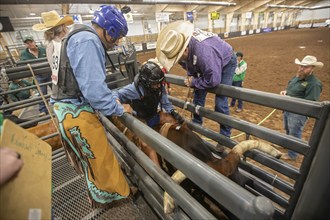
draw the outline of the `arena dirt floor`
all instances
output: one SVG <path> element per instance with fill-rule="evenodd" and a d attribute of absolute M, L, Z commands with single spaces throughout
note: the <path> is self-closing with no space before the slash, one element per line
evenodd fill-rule
<path fill-rule="evenodd" d="M 248 65 L 247 73 L 244 84 L 245 88 L 278 94 L 281 90 L 285 90 L 288 82 L 296 73 L 299 67 L 294 62 L 295 58 L 301 60 L 304 56 L 309 55 L 316 56 L 318 60 L 324 63 L 323 69 L 316 69 L 315 74 L 322 82 L 323 88 L 320 101 L 330 101 L 330 28 L 317 28 L 315 29 L 298 29 L 286 30 L 275 32 L 229 39 L 225 40 L 232 45 L 235 51 L 240 51 L 244 53 L 244 58 Z M 251 103 L 244 102 L 243 112 L 239 113 L 235 113 L 235 108 L 231 108 L 231 115 L 249 122 L 258 123 L 271 113 L 273 109 L 261 106 Z M 262 126 L 284 133 L 282 110 L 276 110 L 269 118 L 262 123 Z M 173 85 L 171 95 L 179 98 L 185 100 L 187 91 L 178 86 Z M 303 140 L 308 141 L 312 131 L 315 120 L 309 119 L 305 127 L 303 134 Z M 141 64 L 148 59 L 155 57 L 155 52 L 152 52 L 138 55 L 138 60 Z M 178 65 L 175 65 L 170 73 L 182 76 L 186 75 L 185 71 Z M 215 131 L 219 130 L 218 124 L 206 119 L 203 125 Z M 210 109 L 214 109 L 214 95 L 208 93 L 206 107 Z M 286 161 L 294 166 L 299 167 L 302 160 L 301 154 L 296 161 Z M 245 135 L 241 135 L 234 140 L 241 141 L 245 140 Z M 241 133 L 239 130 L 233 130 L 232 137 Z M 190 113 L 185 112 L 184 116 L 190 119 Z M 280 148 L 281 151 L 285 153 L 286 149 Z"/>

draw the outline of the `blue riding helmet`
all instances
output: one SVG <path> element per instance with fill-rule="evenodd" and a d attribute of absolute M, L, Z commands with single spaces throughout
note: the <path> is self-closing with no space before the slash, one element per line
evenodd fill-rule
<path fill-rule="evenodd" d="M 105 30 L 112 38 L 117 39 L 121 37 L 125 37 L 127 35 L 128 29 L 126 20 L 121 11 L 119 10 L 114 6 L 102 5 L 99 9 L 94 12 L 94 17 L 92 21 L 94 23 L 95 23 Z"/>

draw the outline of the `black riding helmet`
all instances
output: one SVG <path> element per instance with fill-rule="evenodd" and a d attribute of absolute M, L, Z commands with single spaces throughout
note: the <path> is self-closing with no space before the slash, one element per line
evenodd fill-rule
<path fill-rule="evenodd" d="M 142 65 L 140 69 L 139 78 L 139 83 L 146 89 L 152 90 L 152 85 L 161 84 L 164 80 L 165 79 L 164 74 L 160 66 L 153 62 L 149 61 L 148 62 Z"/>

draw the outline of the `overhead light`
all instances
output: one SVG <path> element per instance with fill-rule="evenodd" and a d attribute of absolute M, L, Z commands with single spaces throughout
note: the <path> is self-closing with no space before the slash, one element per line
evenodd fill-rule
<path fill-rule="evenodd" d="M 267 4 L 267 6 L 265 7 L 272 8 L 281 8 L 294 9 L 298 9 L 302 10 L 306 9 L 311 10 L 312 8 L 313 7 L 301 6 L 285 5 L 281 5 Z"/>
<path fill-rule="evenodd" d="M 37 14 L 32 12 L 28 14 L 31 16 L 35 16 Z"/>
<path fill-rule="evenodd" d="M 179 4 L 196 5 L 201 5 L 218 6 L 236 6 L 236 3 L 230 2 L 226 2 L 208 1 L 202 1 L 196 0 L 198 1 L 193 0 L 187 1 L 189 0 L 178 0 L 174 1 L 168 0 L 156 0 L 158 1 L 152 0 L 143 0 L 142 3 L 143 4 L 166 4 L 175 5 Z M 139 1 L 138 1 L 139 3 L 141 2 Z"/>

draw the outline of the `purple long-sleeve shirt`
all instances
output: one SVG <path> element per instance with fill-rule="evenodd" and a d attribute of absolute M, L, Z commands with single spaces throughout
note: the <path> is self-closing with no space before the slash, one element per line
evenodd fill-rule
<path fill-rule="evenodd" d="M 232 48 L 229 44 L 217 36 L 207 38 L 200 42 L 192 36 L 188 46 L 189 51 L 188 60 L 186 65 L 182 65 L 187 71 L 187 76 L 193 76 L 192 87 L 199 89 L 203 89 L 210 88 L 217 86 L 221 82 L 222 76 L 222 70 L 224 66 L 228 64 L 231 59 L 233 53 Z"/>

